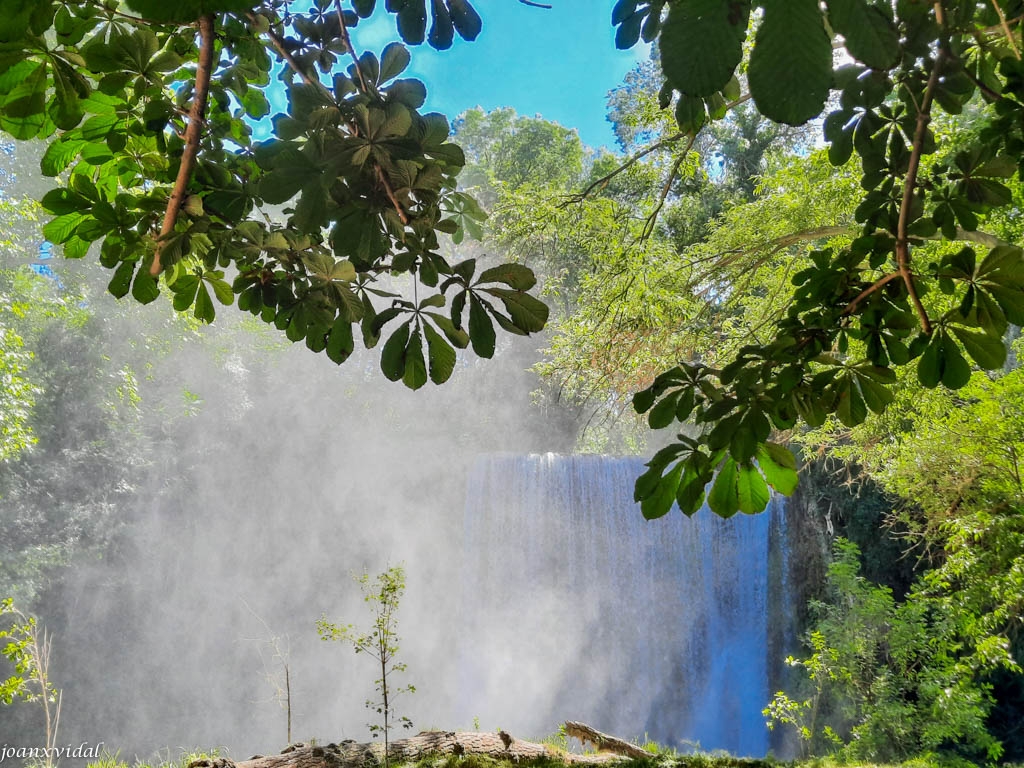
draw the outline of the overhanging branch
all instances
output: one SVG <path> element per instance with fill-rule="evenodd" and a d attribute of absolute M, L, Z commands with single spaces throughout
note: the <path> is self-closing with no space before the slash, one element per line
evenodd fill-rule
<path fill-rule="evenodd" d="M 173 232 L 187 192 L 187 187 L 193 173 L 199 148 L 211 80 L 215 47 L 214 18 L 213 14 L 205 14 L 198 19 L 200 47 L 193 98 L 184 138 L 185 145 L 175 183 L 168 201 L 164 218 L 150 270 L 150 274 L 155 277 L 162 271 L 161 251 L 166 240 Z"/>

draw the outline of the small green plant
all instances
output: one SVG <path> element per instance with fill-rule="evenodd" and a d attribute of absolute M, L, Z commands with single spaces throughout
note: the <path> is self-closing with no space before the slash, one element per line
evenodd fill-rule
<path fill-rule="evenodd" d="M 0 703 L 9 705 L 16 699 L 40 704 L 45 718 L 45 766 L 52 766 L 61 709 L 61 691 L 54 686 L 50 679 L 50 658 L 52 646 L 52 635 L 32 616 L 27 615 L 15 606 L 13 598 L 0 599 L 0 616 L 9 616 L 10 624 L 5 628 L 0 628 L 0 641 L 7 640 L 0 652 L 14 667 L 14 674 L 5 681 L 0 681 Z"/>
<path fill-rule="evenodd" d="M 374 619 L 370 632 L 363 633 L 351 624 L 343 625 L 333 624 L 323 615 L 316 624 L 321 640 L 341 640 L 351 645 L 356 653 L 365 653 L 377 661 L 381 676 L 375 680 L 375 690 L 380 698 L 366 701 L 366 707 L 381 716 L 381 722 L 367 724 L 374 738 L 384 735 L 384 766 L 388 767 L 389 734 L 396 720 L 405 728 L 412 728 L 412 721 L 406 716 L 396 718 L 394 704 L 396 696 L 416 691 L 414 686 L 396 687 L 393 682 L 395 674 L 405 672 L 407 666 L 398 660 L 397 610 L 405 589 L 405 570 L 401 565 L 389 568 L 371 581 L 367 571 L 354 577 L 361 589 L 365 602 L 370 605 Z"/>

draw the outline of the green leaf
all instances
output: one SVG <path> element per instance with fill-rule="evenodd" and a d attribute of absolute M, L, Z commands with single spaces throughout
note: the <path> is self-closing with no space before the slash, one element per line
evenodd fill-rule
<path fill-rule="evenodd" d="M 406 349 L 409 341 L 411 320 L 404 323 L 395 330 L 384 345 L 381 358 L 381 370 L 390 381 L 397 381 L 404 376 L 406 364 Z"/>
<path fill-rule="evenodd" d="M 724 518 L 732 517 L 740 508 L 739 490 L 737 484 L 737 464 L 733 459 L 727 458 L 716 476 L 711 490 L 707 498 L 709 508 L 716 514 Z"/>
<path fill-rule="evenodd" d="M 351 322 L 340 315 L 335 321 L 330 332 L 326 350 L 327 357 L 340 366 L 354 351 L 354 342 Z"/>
<path fill-rule="evenodd" d="M 483 304 L 475 295 L 470 294 L 470 308 L 468 330 L 474 352 L 481 357 L 489 359 L 493 356 L 495 350 L 496 336 L 492 323 Z"/>
<path fill-rule="evenodd" d="M 140 304 L 147 304 L 155 300 L 160 294 L 159 288 L 156 279 L 149 272 L 148 268 L 140 268 L 136 275 L 132 287 L 132 295 Z"/>
<path fill-rule="evenodd" d="M 486 292 L 498 298 L 503 303 L 515 326 L 525 332 L 538 332 L 543 330 L 549 315 L 549 308 L 540 300 L 529 294 L 508 289 L 486 288 Z"/>
<path fill-rule="evenodd" d="M 830 24 L 835 32 L 843 35 L 847 49 L 852 57 L 877 70 L 887 70 L 896 64 L 900 54 L 898 30 L 892 20 L 879 8 L 869 4 L 864 0 L 828 0 L 828 12 Z"/>
<path fill-rule="evenodd" d="M 764 18 L 758 30 L 749 65 L 748 80 L 751 93 L 760 112 L 774 121 L 792 125 L 801 125 L 821 114 L 829 92 L 832 76 L 832 47 L 817 0 L 764 0 Z"/>
<path fill-rule="evenodd" d="M 411 335 L 405 354 L 405 367 L 402 379 L 404 384 L 410 389 L 417 390 L 425 384 L 428 378 L 427 367 L 424 359 L 422 333 L 418 326 Z"/>
<path fill-rule="evenodd" d="M 684 463 L 684 470 L 677 490 L 676 501 L 681 511 L 688 516 L 695 514 L 702 506 L 705 500 L 707 483 L 710 478 L 705 476 L 697 467 L 698 459 L 697 453 Z"/>
<path fill-rule="evenodd" d="M 400 43 L 395 42 L 386 46 L 382 53 L 380 63 L 379 83 L 383 83 L 395 77 L 403 72 L 408 66 L 411 60 L 410 54 L 407 48 Z"/>
<path fill-rule="evenodd" d="M 206 323 L 213 323 L 216 313 L 211 297 L 203 281 L 199 280 L 193 314 L 196 318 Z"/>
<path fill-rule="evenodd" d="M 524 291 L 533 287 L 537 282 L 534 272 L 529 268 L 521 264 L 509 263 L 483 270 L 476 282 L 481 283 L 499 282 L 504 283 L 517 290 Z"/>
<path fill-rule="evenodd" d="M 250 0 L 172 0 L 127 0 L 128 7 L 148 19 L 181 24 L 195 22 L 201 15 L 208 14 L 231 13 L 242 14 L 253 9 L 254 3 Z"/>
<path fill-rule="evenodd" d="M 662 477 L 651 494 L 641 500 L 641 512 L 644 518 L 648 520 L 658 519 L 668 513 L 676 499 L 677 491 L 684 464 L 678 463 L 670 472 Z"/>
<path fill-rule="evenodd" d="M 1006 360 L 1006 348 L 1000 336 L 994 335 L 988 333 L 971 331 L 958 326 L 952 326 L 953 333 L 961 343 L 972 359 L 984 370 L 994 370 L 1002 367 Z"/>
<path fill-rule="evenodd" d="M 76 211 L 58 216 L 44 225 L 42 233 L 45 238 L 51 242 L 56 244 L 63 243 L 70 239 L 75 233 L 78 227 L 87 218 L 81 213 Z"/>
<path fill-rule="evenodd" d="M 108 289 L 110 293 L 119 299 L 124 297 L 129 292 L 136 263 L 129 261 L 125 261 L 120 263 L 108 285 Z"/>
<path fill-rule="evenodd" d="M 424 324 L 423 329 L 427 341 L 430 378 L 436 384 L 442 384 L 448 380 L 452 374 L 456 363 L 456 352 L 450 344 L 428 324 Z"/>
<path fill-rule="evenodd" d="M 918 378 L 925 387 L 933 388 L 940 383 L 951 389 L 961 388 L 969 381 L 971 373 L 969 365 L 963 356 L 957 344 L 943 328 L 933 333 L 918 363 Z"/>
<path fill-rule="evenodd" d="M 749 0 L 733 0 L 727 3 L 720 0 L 688 0 L 670 4 L 667 18 L 663 25 L 659 42 L 662 68 L 666 78 L 673 88 L 687 95 L 710 97 L 728 84 L 742 57 L 742 43 L 746 36 L 750 10 Z"/>
<path fill-rule="evenodd" d="M 651 429 L 662 429 L 672 424 L 675 419 L 676 410 L 681 390 L 677 390 L 665 396 L 648 414 L 648 423 Z"/>
<path fill-rule="evenodd" d="M 476 40 L 482 29 L 482 22 L 479 15 L 467 0 L 447 0 L 450 17 L 455 29 L 464 40 L 471 41 Z"/>
<path fill-rule="evenodd" d="M 775 490 L 784 495 L 791 495 L 795 490 L 798 483 L 798 474 L 796 470 L 796 459 L 788 449 L 781 445 L 769 442 L 758 446 L 756 457 L 759 466 L 768 484 Z"/>
<path fill-rule="evenodd" d="M 78 155 L 80 150 L 87 143 L 81 139 L 70 139 L 63 137 L 49 145 L 40 162 L 40 167 L 43 174 L 51 177 L 56 176 L 66 169 Z"/>
<path fill-rule="evenodd" d="M 770 499 L 770 492 L 764 478 L 755 466 L 750 463 L 744 463 L 738 467 L 736 482 L 739 510 L 746 514 L 755 514 L 764 511 Z"/>

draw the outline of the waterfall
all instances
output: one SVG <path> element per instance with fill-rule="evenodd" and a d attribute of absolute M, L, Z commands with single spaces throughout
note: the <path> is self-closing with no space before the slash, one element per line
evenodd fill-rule
<path fill-rule="evenodd" d="M 537 735 L 566 719 L 583 720 L 600 729 L 629 738 L 648 736 L 666 745 L 762 756 L 768 751 L 768 735 L 761 712 L 769 699 L 769 661 L 778 662 L 768 608 L 785 604 L 784 549 L 775 544 L 783 538 L 782 503 L 776 499 L 768 513 L 722 520 L 705 508 L 689 519 L 674 510 L 666 519 L 645 522 L 632 498 L 634 480 L 644 470 L 641 458 L 542 455 L 497 455 L 479 459 L 468 481 L 464 528 L 465 547 L 460 688 L 468 714 L 486 714 Z"/>

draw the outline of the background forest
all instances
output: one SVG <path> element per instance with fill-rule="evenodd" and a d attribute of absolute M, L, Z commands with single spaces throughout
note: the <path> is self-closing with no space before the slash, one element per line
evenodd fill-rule
<path fill-rule="evenodd" d="M 453 129 L 468 161 L 459 182 L 490 214 L 465 228 L 473 239 L 445 241 L 446 254 L 525 264 L 536 271 L 552 318 L 537 339 L 501 338 L 493 364 L 460 351 L 450 385 L 418 394 L 383 383 L 376 357 L 363 354 L 340 370 L 323 356 L 310 357 L 256 320 L 223 316 L 213 328 L 161 301 L 155 309 L 117 302 L 104 291 L 108 276 L 84 261 L 55 261 L 41 233 L 33 176 L 40 148 L 4 146 L 0 206 L 0 594 L 45 624 L 55 637 L 51 681 L 62 690 L 62 728 L 101 733 L 127 751 L 144 753 L 156 744 L 218 743 L 244 702 L 251 711 L 241 734 L 263 733 L 268 722 L 263 664 L 276 627 L 296 627 L 322 611 L 323 574 L 374 567 L 387 558 L 410 561 L 457 594 L 458 566 L 436 552 L 461 534 L 464 469 L 480 451 L 651 453 L 667 440 L 632 412 L 632 396 L 678 360 L 726 361 L 784 314 L 791 280 L 812 263 L 808 248 L 847 244 L 857 236 L 858 173 L 829 163 L 817 122 L 795 129 L 768 121 L 744 103 L 688 141 L 659 103 L 660 75 L 655 57 L 637 67 L 607 101 L 619 145 L 617 153 L 585 147 L 573 129 L 506 110 L 465 112 Z M 775 698 L 764 703 L 781 752 L 869 761 L 1024 762 L 1024 455 L 1024 380 L 1018 367 L 1019 327 L 1010 326 L 1006 367 L 994 373 L 975 371 L 962 389 L 922 389 L 911 371 L 886 410 L 851 428 L 835 417 L 785 436 L 800 456 L 802 485 L 791 503 L 808 563 L 801 590 L 800 626 Z M 961 115 L 937 118 L 935 165 L 949 160 L 974 137 L 978 124 L 969 103 Z M 1009 244 L 1022 241 L 1024 185 L 1003 179 L 1014 201 L 985 218 L 985 231 Z M 440 634 L 412 648 L 411 669 L 440 666 L 437 684 L 455 692 L 458 659 L 445 658 Z M 295 677 L 306 680 L 307 701 L 335 700 L 330 681 L 316 679 L 321 662 L 294 632 Z M 0 709 L 0 744 L 43 726 L 41 709 L 30 702 Z M 358 701 L 306 709 L 303 727 L 316 732 L 359 717 Z M 411 579 L 406 621 L 414 626 L 436 600 Z M 236 662 L 213 667 L 213 639 L 235 629 Z M 219 608 L 222 626 L 197 627 L 188 620 L 197 600 Z M 433 496 L 431 532 L 413 538 L 425 490 Z M 353 492 L 347 477 L 378 477 L 376 493 Z M 241 564 L 258 564 L 265 581 L 248 584 Z M 308 562 L 298 579 L 287 560 L 297 552 Z M 187 716 L 199 697 L 205 715 L 201 724 Z M 424 717 L 465 717 L 456 709 Z"/>

